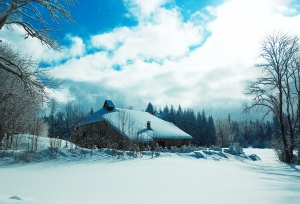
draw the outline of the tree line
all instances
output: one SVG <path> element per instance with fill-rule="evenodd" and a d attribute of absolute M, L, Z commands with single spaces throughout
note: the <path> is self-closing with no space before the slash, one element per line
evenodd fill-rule
<path fill-rule="evenodd" d="M 251 146 L 255 148 L 264 148 L 268 146 L 275 134 L 278 134 L 277 129 L 278 124 L 275 116 L 273 121 L 267 121 L 265 122 L 258 119 L 254 121 L 250 120 L 235 120 L 231 118 L 230 114 L 225 118 L 214 120 L 211 115 L 207 117 L 205 111 L 195 113 L 194 110 L 189 108 L 184 110 L 179 104 L 177 111 L 172 104 L 170 108 L 166 105 L 163 109 L 154 107 L 150 101 L 145 111 L 164 120 L 172 123 L 185 132 L 189 134 L 193 137 L 191 143 L 198 146 L 210 146 L 215 145 L 223 147 L 228 147 L 232 143 L 239 143 L 243 147 L 247 147 Z"/>
<path fill-rule="evenodd" d="M 179 105 L 177 110 L 174 109 L 173 105 L 169 108 L 167 104 L 162 111 L 160 107 L 158 111 L 153 105 L 150 101 L 145 111 L 160 118 L 164 120 L 172 123 L 185 132 L 189 134 L 193 137 L 192 143 L 198 146 L 207 146 L 216 145 L 217 143 L 216 135 L 216 131 L 214 123 L 212 116 L 207 117 L 204 111 L 195 113 L 192 109 L 184 109 Z"/>

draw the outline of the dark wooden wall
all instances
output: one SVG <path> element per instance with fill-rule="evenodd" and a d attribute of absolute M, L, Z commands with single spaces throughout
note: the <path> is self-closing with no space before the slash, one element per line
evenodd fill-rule
<path fill-rule="evenodd" d="M 120 132 L 116 130 L 110 125 L 105 121 L 101 121 L 97 122 L 82 126 L 77 127 L 75 136 L 79 142 L 81 138 L 92 138 L 95 144 L 99 148 L 106 148 L 123 149 L 128 150 L 132 148 L 133 142 L 137 143 L 137 141 L 131 141 L 127 138 L 123 136 Z M 154 146 L 157 142 L 161 147 L 166 147 L 170 149 L 171 146 L 175 146 L 180 147 L 184 145 L 190 145 L 190 139 L 168 139 L 155 137 L 153 142 Z M 149 144 L 140 141 L 139 146 L 141 147 Z M 152 142 L 149 143 L 151 147 Z"/>

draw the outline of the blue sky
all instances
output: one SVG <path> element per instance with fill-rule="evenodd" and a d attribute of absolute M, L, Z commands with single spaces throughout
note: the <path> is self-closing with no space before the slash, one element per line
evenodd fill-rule
<path fill-rule="evenodd" d="M 20 49 L 25 50 L 44 65 L 54 68 L 52 74 L 64 82 L 60 91 L 49 93 L 63 103 L 72 99 L 96 110 L 102 107 L 104 99 L 111 99 L 119 106 L 126 107 L 130 106 L 138 110 L 145 109 L 149 101 L 158 108 L 173 104 L 176 109 L 180 103 L 183 108 L 192 108 L 198 111 L 204 109 L 215 117 L 231 114 L 239 114 L 242 103 L 248 100 L 243 94 L 246 81 L 255 79 L 258 75 L 255 65 L 259 60 L 259 43 L 267 33 L 279 29 L 296 35 L 300 34 L 300 2 L 291 0 L 215 0 L 211 1 L 189 0 L 115 0 L 81 1 L 72 10 L 73 17 L 78 24 L 63 24 L 64 30 L 58 35 L 62 40 L 62 46 L 63 52 L 59 53 L 47 48 L 34 39 L 25 40 L 18 35 L 23 32 L 21 28 L 15 27 L 13 33 L 4 28 L 0 33 L 0 38 L 10 41 Z"/>
<path fill-rule="evenodd" d="M 64 37 L 65 33 L 70 33 L 74 35 L 78 35 L 84 38 L 88 39 L 91 34 L 95 35 L 101 33 L 110 31 L 117 27 L 121 27 L 123 26 L 130 27 L 138 25 L 138 20 L 136 16 L 130 14 L 131 1 L 115 0 L 98 0 L 96 1 L 91 1 L 87 4 L 86 1 L 79 1 L 71 11 L 73 18 L 77 22 L 76 26 L 69 24 L 64 24 L 64 32 L 62 32 L 60 37 Z M 208 6 L 216 6 L 225 1 L 223 0 L 200 1 L 198 0 L 173 0 L 171 1 L 160 1 L 162 2 L 167 2 L 161 6 L 165 8 L 171 9 L 176 7 L 185 21 L 189 19 L 192 14 Z"/>

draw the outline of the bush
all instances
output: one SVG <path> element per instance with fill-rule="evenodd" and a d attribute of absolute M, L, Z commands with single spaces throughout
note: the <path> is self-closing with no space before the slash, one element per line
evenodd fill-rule
<path fill-rule="evenodd" d="M 178 153 L 179 151 L 177 147 L 175 146 L 171 146 L 170 148 L 170 152 L 173 153 Z"/>

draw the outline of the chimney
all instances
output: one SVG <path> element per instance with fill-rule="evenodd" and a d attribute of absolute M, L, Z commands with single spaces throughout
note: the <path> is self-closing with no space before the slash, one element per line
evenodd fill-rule
<path fill-rule="evenodd" d="M 147 130 L 151 130 L 151 121 L 147 121 Z"/>

